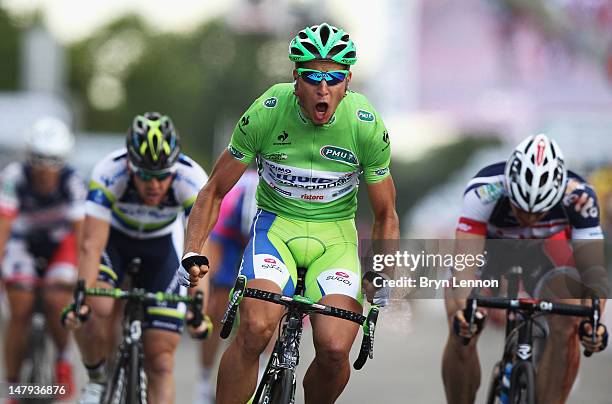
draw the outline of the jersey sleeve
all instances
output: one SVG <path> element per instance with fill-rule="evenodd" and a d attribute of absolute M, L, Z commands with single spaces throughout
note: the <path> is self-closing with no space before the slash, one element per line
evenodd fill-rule
<path fill-rule="evenodd" d="M 360 148 L 363 152 L 363 157 L 361 162 L 364 178 L 366 183 L 376 183 L 381 181 L 390 175 L 389 164 L 390 166 L 390 141 L 389 134 L 382 120 L 378 114 L 359 109 L 356 111 L 358 120 L 358 124 L 364 128 L 367 134 L 363 138 Z M 370 117 L 374 118 L 372 122 Z"/>
<path fill-rule="evenodd" d="M 69 197 L 68 218 L 72 221 L 78 221 L 83 219 L 85 214 L 85 203 L 87 191 L 83 180 L 76 172 L 72 172 L 68 177 L 66 185 Z"/>
<path fill-rule="evenodd" d="M 263 100 L 267 99 L 270 94 L 270 89 L 251 105 L 238 121 L 235 127 L 229 144 L 227 149 L 234 158 L 246 164 L 250 163 L 260 150 L 261 140 L 268 126 L 270 117 L 266 112 L 263 104 Z"/>
<path fill-rule="evenodd" d="M 0 174 L 0 217 L 11 218 L 15 218 L 18 214 L 20 206 L 17 190 L 18 184 L 21 178 L 21 166 L 17 163 L 13 163 L 6 167 Z"/>
<path fill-rule="evenodd" d="M 563 200 L 563 205 L 571 227 L 571 236 L 573 240 L 588 239 L 603 239 L 603 233 L 600 225 L 599 206 L 597 196 L 592 187 L 587 183 L 570 180 L 568 187 L 568 192 Z"/>
<path fill-rule="evenodd" d="M 468 183 L 464 191 L 461 212 L 456 231 L 486 236 L 488 229 L 488 223 L 495 207 L 504 194 L 503 176 L 498 174 L 500 165 L 486 167 L 478 173 Z"/>
<path fill-rule="evenodd" d="M 110 222 L 112 214 L 112 207 L 115 201 L 115 196 L 107 186 L 104 177 L 105 168 L 108 161 L 105 159 L 101 161 L 94 167 L 89 185 L 85 206 L 85 214 L 105 221 Z"/>

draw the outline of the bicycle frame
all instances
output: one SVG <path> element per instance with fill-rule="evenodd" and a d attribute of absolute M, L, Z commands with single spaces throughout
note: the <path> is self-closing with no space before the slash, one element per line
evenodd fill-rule
<path fill-rule="evenodd" d="M 379 309 L 376 305 L 371 306 L 367 318 L 361 314 L 313 302 L 302 295 L 303 287 L 301 281 L 305 272 L 299 271 L 296 289 L 297 294 L 291 297 L 256 289 L 246 288 L 246 277 L 239 275 L 231 292 L 227 310 L 222 321 L 221 337 L 226 338 L 230 335 L 238 307 L 243 297 L 248 297 L 283 305 L 287 307 L 287 311 L 281 320 L 281 331 L 263 377 L 256 391 L 253 402 L 258 403 L 264 394 L 266 403 L 272 402 L 293 403 L 296 386 L 295 370 L 299 362 L 299 348 L 302 332 L 302 320 L 305 315 L 317 313 L 345 319 L 362 325 L 364 334 L 359 355 L 353 366 L 357 370 L 362 368 L 368 357 L 372 359 L 374 333 Z M 274 376 L 274 381 L 278 383 L 283 392 L 273 391 L 274 387 L 269 384 Z M 281 394 L 275 398 L 269 397 L 274 394 Z"/>
<path fill-rule="evenodd" d="M 512 371 L 510 387 L 510 399 L 514 400 L 517 387 L 512 385 L 520 378 L 518 368 L 523 375 L 527 374 L 531 384 L 535 376 L 535 369 L 533 363 L 533 318 L 541 314 L 552 314 L 581 317 L 589 317 L 593 323 L 594 330 L 599 318 L 599 298 L 593 298 L 592 307 L 559 303 L 538 299 L 517 298 L 518 293 L 519 279 L 523 269 L 519 267 L 512 267 L 507 275 L 508 281 L 508 298 L 474 297 L 469 298 L 466 307 L 466 317 L 472 323 L 476 307 L 498 308 L 506 310 L 507 321 L 506 326 L 504 350 L 502 359 L 498 364 L 498 373 L 493 375 L 499 380 L 494 380 L 487 400 L 491 404 L 501 391 L 501 381 L 507 364 L 512 364 Z M 528 402 L 535 402 L 535 386 L 531 385 L 527 387 Z M 518 333 L 516 347 L 512 343 L 511 335 L 516 332 Z M 585 350 L 585 356 L 590 356 L 589 352 Z"/>
<path fill-rule="evenodd" d="M 117 394 L 120 394 L 124 387 L 121 383 L 126 383 L 126 397 L 133 397 L 140 393 L 140 402 L 147 403 L 147 381 L 143 366 L 144 360 L 144 355 L 142 339 L 142 324 L 144 320 L 144 308 L 139 300 L 129 297 L 124 309 L 124 316 L 122 322 L 122 337 L 116 357 L 115 370 L 113 373 L 115 380 L 111 380 L 109 386 L 113 386 L 114 391 L 107 391 L 104 402 L 112 403 L 118 401 Z M 128 369 L 128 374 L 124 375 L 125 369 Z"/>
<path fill-rule="evenodd" d="M 74 292 L 74 310 L 78 313 L 85 300 L 85 296 L 101 296 L 126 300 L 122 325 L 122 339 L 119 345 L 112 375 L 108 382 L 103 401 L 105 403 L 113 403 L 126 402 L 131 403 L 147 403 L 147 386 L 146 375 L 144 371 L 144 352 L 142 338 L 142 327 L 145 317 L 145 305 L 149 303 L 164 302 L 185 303 L 189 305 L 194 317 L 188 323 L 195 328 L 199 327 L 203 319 L 202 311 L 203 303 L 203 294 L 199 291 L 192 297 L 160 292 L 147 292 L 143 289 L 133 288 L 129 290 L 113 289 L 85 288 L 84 280 L 77 281 L 77 286 Z M 140 264 L 140 259 L 135 258 L 128 267 L 128 274 L 133 277 L 138 271 Z M 122 394 L 125 388 L 125 397 Z M 120 400 L 124 397 L 125 401 Z"/>

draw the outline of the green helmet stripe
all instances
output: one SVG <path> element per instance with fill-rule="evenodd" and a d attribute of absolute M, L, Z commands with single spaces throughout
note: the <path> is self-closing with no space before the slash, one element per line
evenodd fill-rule
<path fill-rule="evenodd" d="M 147 138 L 153 161 L 157 161 L 159 158 L 163 140 L 163 135 L 160 128 L 163 121 L 164 120 L 154 121 L 149 120 L 148 123 L 150 129 L 147 134 Z M 156 144 L 153 142 L 156 140 L 157 148 L 153 146 Z"/>

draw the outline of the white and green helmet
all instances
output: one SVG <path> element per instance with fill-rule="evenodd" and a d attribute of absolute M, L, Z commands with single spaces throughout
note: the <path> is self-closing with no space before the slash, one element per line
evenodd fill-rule
<path fill-rule="evenodd" d="M 356 63 L 356 48 L 348 33 L 343 30 L 323 22 L 322 24 L 308 27 L 300 31 L 294 39 L 290 42 L 289 49 L 289 59 L 294 62 L 305 62 L 313 60 L 328 60 L 347 65 L 352 65 Z"/>

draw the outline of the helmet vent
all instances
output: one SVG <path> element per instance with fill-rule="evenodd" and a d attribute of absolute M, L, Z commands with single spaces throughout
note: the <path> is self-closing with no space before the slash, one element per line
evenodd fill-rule
<path fill-rule="evenodd" d="M 323 25 L 320 29 L 320 33 L 321 43 L 325 46 L 326 46 L 329 39 L 330 33 L 329 27 L 327 25 Z"/>
<path fill-rule="evenodd" d="M 319 55 L 319 52 L 315 45 L 309 42 L 304 42 L 302 45 L 310 52 L 315 55 Z"/>
<path fill-rule="evenodd" d="M 533 174 L 531 170 L 532 169 L 527 168 L 526 170 L 525 177 L 527 184 L 531 186 L 532 184 L 533 178 Z"/>
<path fill-rule="evenodd" d="M 544 172 L 540 178 L 539 187 L 543 187 L 546 183 L 548 179 L 548 172 Z"/>
<path fill-rule="evenodd" d="M 342 51 L 345 47 L 346 46 L 340 45 L 336 45 L 329 51 L 329 55 L 335 55 Z"/>
<path fill-rule="evenodd" d="M 308 39 L 308 38 L 307 34 L 303 31 L 301 31 L 298 33 L 298 37 L 301 39 Z"/>
<path fill-rule="evenodd" d="M 301 49 L 295 48 L 297 47 L 292 47 L 292 54 L 300 56 L 304 56 L 304 54 Z"/>
<path fill-rule="evenodd" d="M 346 34 L 342 36 L 341 39 L 342 41 L 347 42 L 349 40 L 349 36 L 350 35 Z"/>

